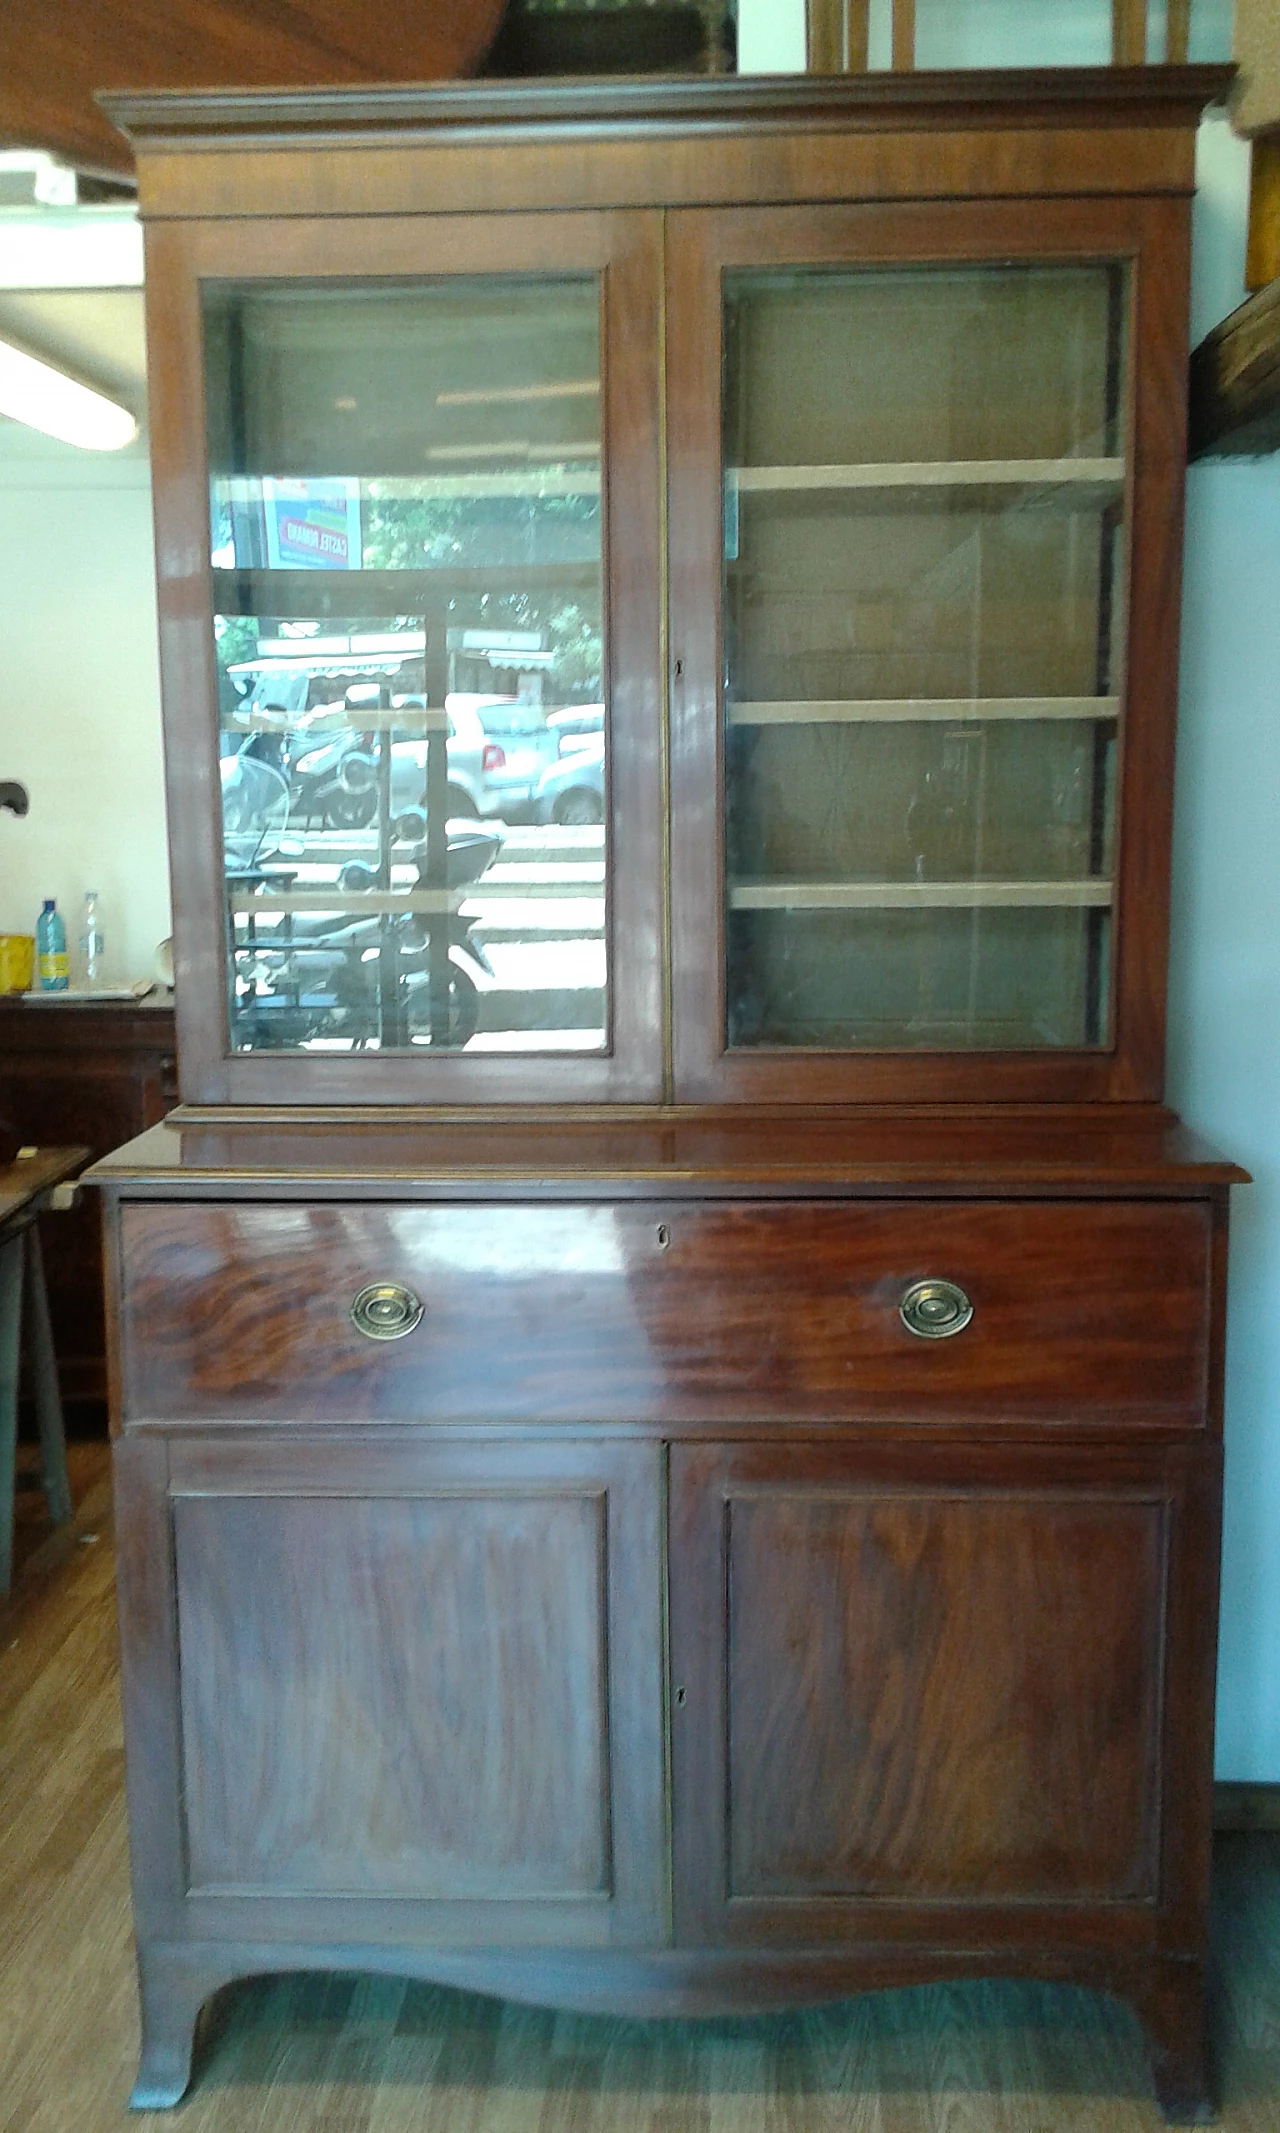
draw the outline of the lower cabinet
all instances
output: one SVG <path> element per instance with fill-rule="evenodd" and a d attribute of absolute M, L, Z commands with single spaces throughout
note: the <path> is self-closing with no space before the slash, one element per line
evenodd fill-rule
<path fill-rule="evenodd" d="M 505 1210 L 146 1204 L 120 1210 L 120 1578 L 128 1778 L 145 2036 L 136 2103 L 174 2102 L 187 2083 L 196 2014 L 218 1984 L 251 1971 L 337 1967 L 401 1971 L 552 2004 L 651 2014 L 755 2009 L 938 1977 L 1012 1974 L 1074 1979 L 1119 1993 L 1146 2021 L 1165 2104 L 1201 2108 L 1219 1487 L 1210 1207 L 1204 1202 L 1071 1205 L 811 1207 Z M 915 1339 L 898 1312 L 904 1286 L 940 1260 L 974 1304 L 971 1341 Z M 378 1279 L 403 1284 L 425 1311 L 414 1339 L 363 1338 L 349 1299 Z M 1091 1285 L 1083 1272 L 1089 1243 L 1132 1256 L 1132 1279 Z M 794 1246 L 789 1282 L 748 1275 L 761 1237 Z M 296 1280 L 316 1337 L 304 1341 L 288 1298 Z M 1029 1333 L 1036 1293 L 1051 1355 Z M 463 1261 L 483 1293 L 463 1309 Z"/>

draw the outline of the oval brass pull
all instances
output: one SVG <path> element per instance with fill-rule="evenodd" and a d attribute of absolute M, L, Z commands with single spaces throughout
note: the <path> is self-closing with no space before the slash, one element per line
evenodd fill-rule
<path fill-rule="evenodd" d="M 372 1339 L 387 1340 L 399 1338 L 413 1331 L 424 1315 L 424 1306 L 415 1293 L 404 1285 L 392 1282 L 381 1282 L 367 1286 L 355 1297 L 350 1310 L 351 1320 L 360 1333 Z"/>
<path fill-rule="evenodd" d="M 908 1332 L 922 1339 L 943 1339 L 957 1334 L 969 1324 L 973 1316 L 973 1305 L 963 1289 L 949 1280 L 933 1278 L 916 1281 L 904 1292 L 899 1305 L 899 1317 Z"/>

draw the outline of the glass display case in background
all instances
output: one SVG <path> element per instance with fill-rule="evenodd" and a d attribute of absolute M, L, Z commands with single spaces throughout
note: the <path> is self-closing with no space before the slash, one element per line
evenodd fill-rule
<path fill-rule="evenodd" d="M 601 381 L 598 283 L 589 277 L 444 279 L 418 284 L 205 285 L 204 308 L 229 1017 L 232 1050 L 602 1050 L 607 1040 L 605 723 L 602 650 Z"/>

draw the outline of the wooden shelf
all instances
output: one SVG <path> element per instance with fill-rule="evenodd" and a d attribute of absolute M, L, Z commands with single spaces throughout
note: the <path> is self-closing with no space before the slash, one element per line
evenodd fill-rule
<path fill-rule="evenodd" d="M 1056 696 L 1039 698 L 1030 697 L 764 701 L 734 703 L 727 708 L 727 722 L 730 727 L 863 723 L 934 723 L 1014 721 L 1038 722 L 1113 721 L 1119 717 L 1119 698 L 1112 696 Z"/>
<path fill-rule="evenodd" d="M 742 496 L 852 490 L 870 492 L 910 489 L 935 490 L 1051 488 L 1069 493 L 1074 501 L 1093 492 L 1109 497 L 1122 487 L 1125 474 L 1124 457 L 940 461 L 821 465 L 749 466 L 725 469 L 725 485 Z"/>
<path fill-rule="evenodd" d="M 751 882 L 730 885 L 728 898 L 730 910 L 818 910 L 974 908 L 1109 908 L 1113 899 L 1113 884 L 1103 879 L 1036 882 L 1021 881 L 783 882 Z"/>

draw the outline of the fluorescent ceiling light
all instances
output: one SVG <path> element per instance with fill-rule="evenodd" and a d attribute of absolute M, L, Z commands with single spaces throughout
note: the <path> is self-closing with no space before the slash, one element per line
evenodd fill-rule
<path fill-rule="evenodd" d="M 105 451 L 120 449 L 138 436 L 138 422 L 127 408 L 7 341 L 0 338 L 0 414 L 82 449 Z"/>
<path fill-rule="evenodd" d="M 27 150 L 0 151 L 0 174 L 16 173 L 30 179 L 35 204 L 50 207 L 76 207 L 78 203 L 77 175 L 74 168 L 64 165 L 47 152 Z"/>

